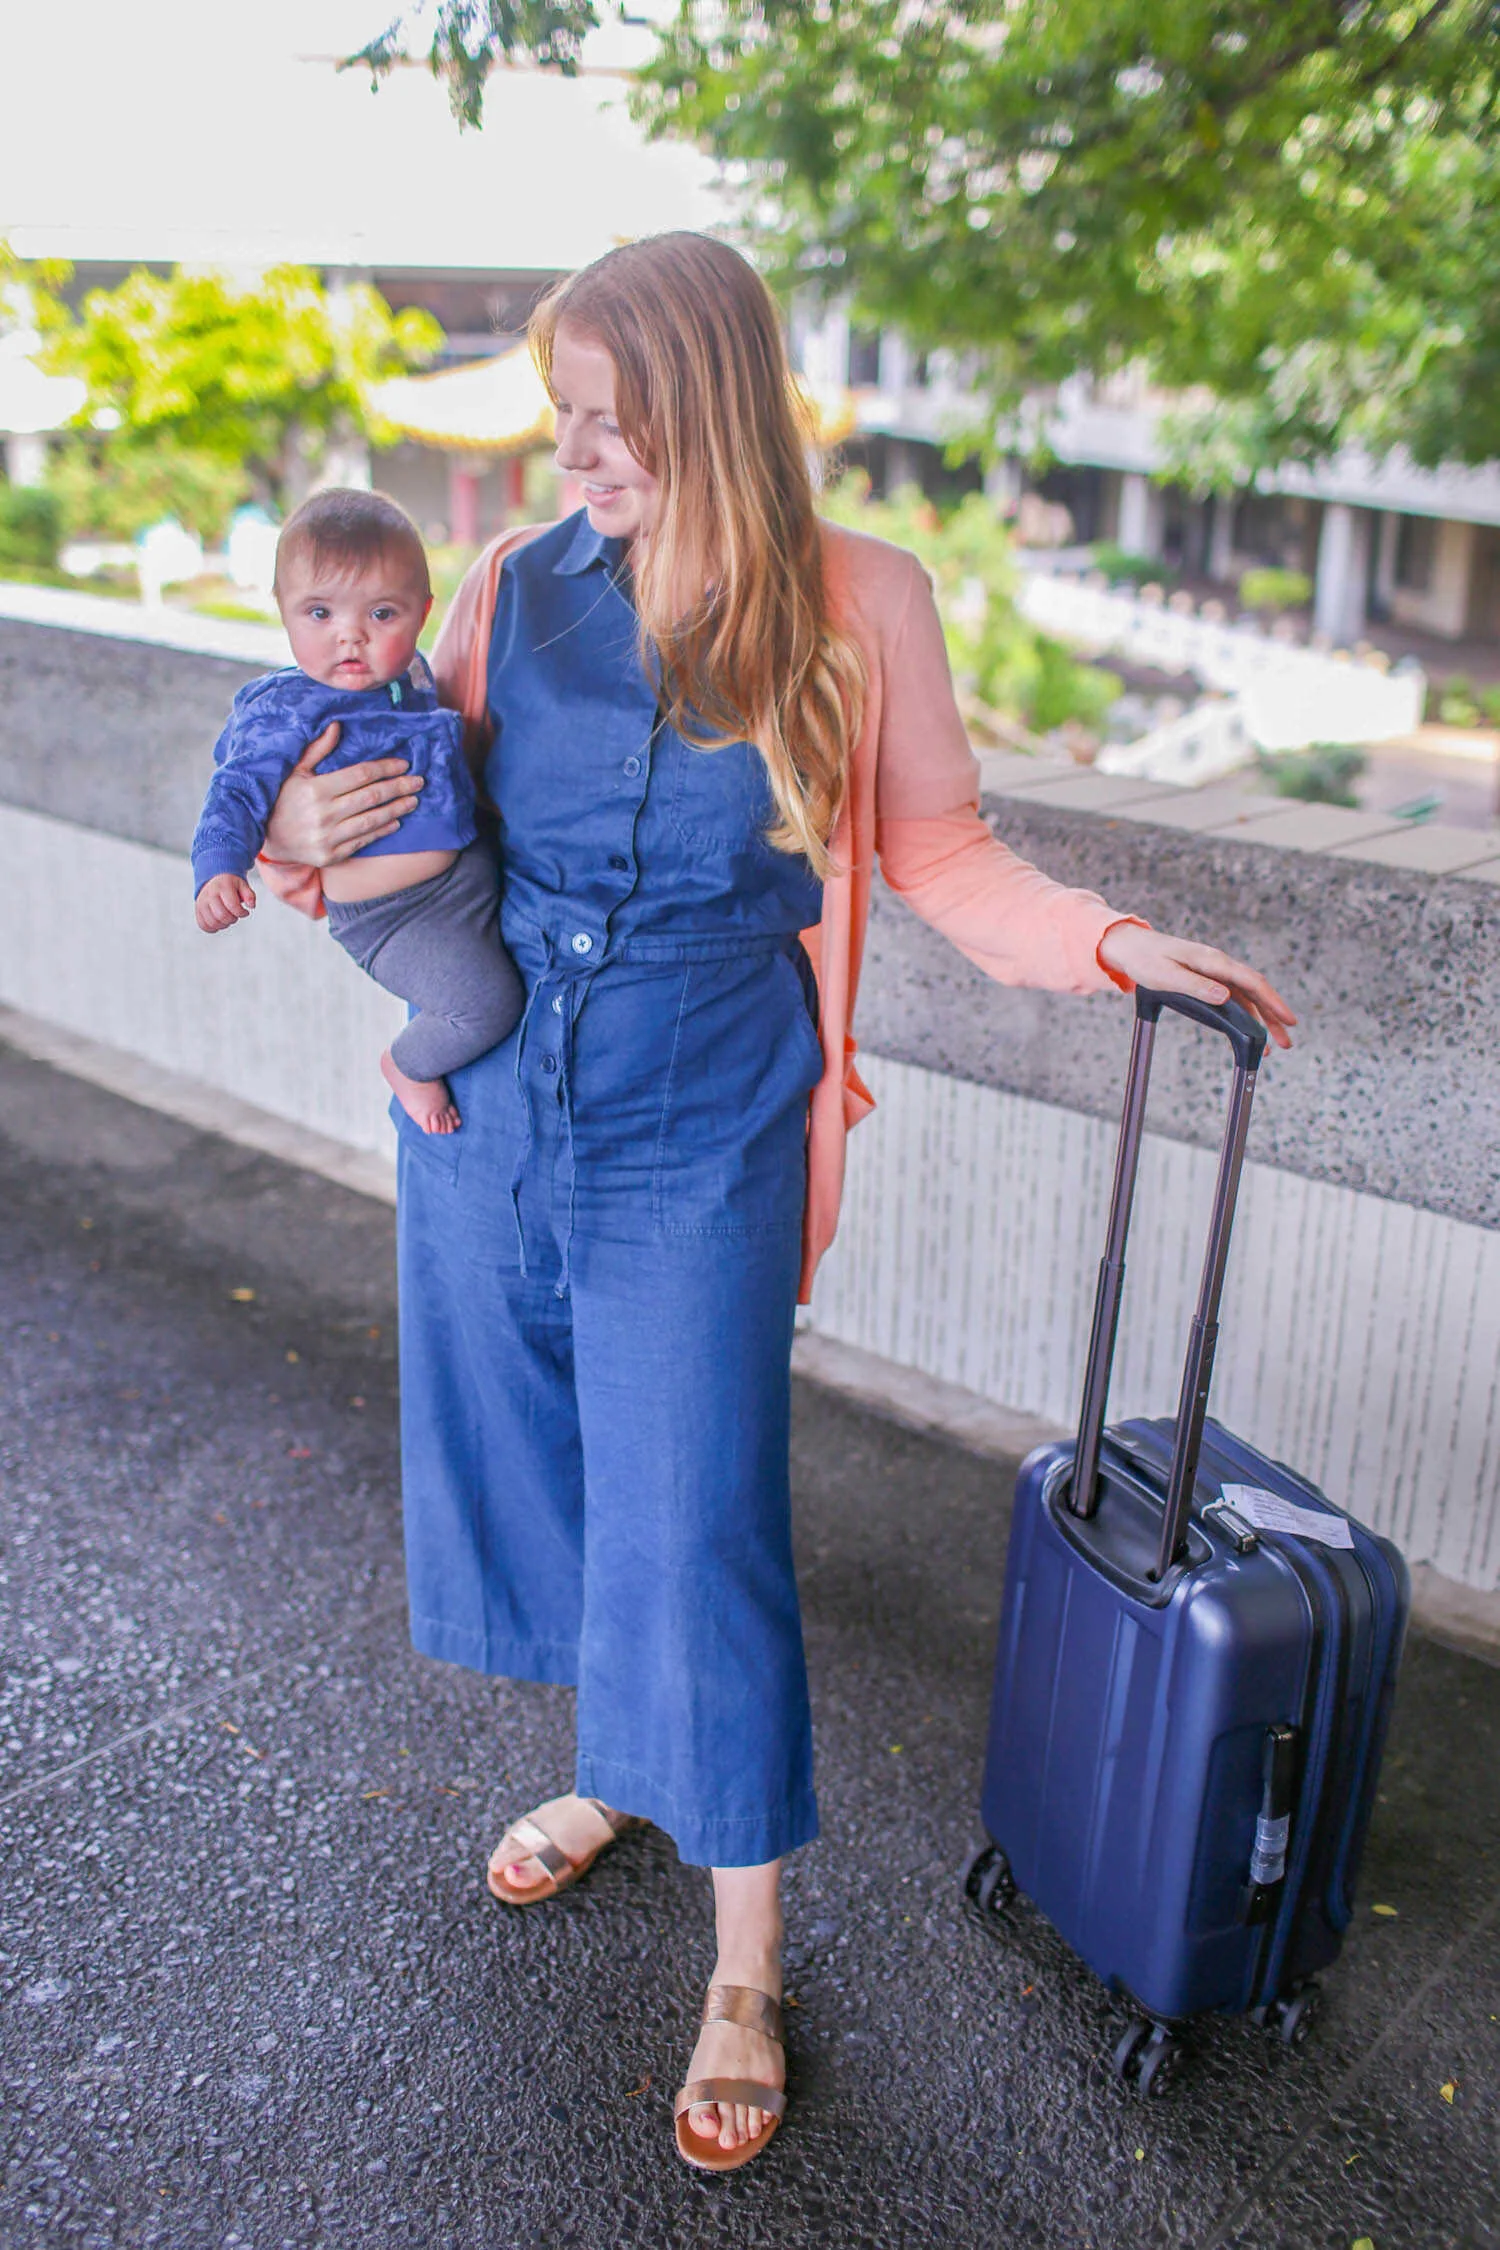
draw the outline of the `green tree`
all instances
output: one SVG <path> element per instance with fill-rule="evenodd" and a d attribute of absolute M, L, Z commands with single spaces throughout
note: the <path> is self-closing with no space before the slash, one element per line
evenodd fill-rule
<path fill-rule="evenodd" d="M 849 293 L 864 318 L 896 324 L 917 342 L 969 350 L 979 386 L 1001 415 L 1028 388 L 1136 362 L 1168 386 L 1203 386 L 1213 405 L 1178 422 L 1179 445 L 1204 482 L 1230 483 L 1264 460 L 1316 457 L 1352 437 L 1381 450 L 1400 440 L 1424 463 L 1500 455 L 1500 303 L 1492 279 L 1500 249 L 1500 158 L 1494 126 L 1500 82 L 1500 8 L 1484 0 L 1014 0 L 683 0 L 646 72 L 639 107 L 654 130 L 691 135 L 747 180 L 760 250 L 785 281 Z M 466 120 L 478 118 L 485 71 L 503 49 L 531 37 L 524 10 L 438 0 L 432 51 Z M 574 41 L 595 9 L 560 9 Z"/>
<path fill-rule="evenodd" d="M 600 22 L 599 10 L 586 0 L 442 0 L 433 11 L 419 6 L 398 15 L 389 26 L 342 66 L 368 68 L 376 85 L 407 53 L 412 29 L 431 13 L 426 56 L 433 75 L 447 85 L 453 113 L 462 126 L 478 127 L 482 121 L 484 85 L 491 69 L 500 61 L 520 51 L 568 76 L 576 73 L 583 37 Z"/>
<path fill-rule="evenodd" d="M 370 402 L 371 386 L 380 378 L 428 360 L 443 336 L 431 316 L 415 309 L 394 313 L 367 284 L 330 292 L 309 270 L 283 266 L 244 286 L 218 274 L 134 272 L 115 290 L 91 293 L 76 317 L 56 298 L 47 316 L 47 364 L 82 378 L 88 393 L 82 419 L 109 432 L 109 463 L 147 473 L 133 456 L 165 446 L 182 470 L 196 463 L 243 471 L 263 496 L 279 504 L 296 497 L 325 447 L 348 434 L 381 436 Z"/>
<path fill-rule="evenodd" d="M 984 0 L 911 9 L 899 0 L 825 0 L 819 5 L 683 5 L 650 72 L 645 106 L 658 126 L 693 133 L 762 188 L 763 238 L 783 273 L 850 288 L 862 308 L 925 341 L 970 346 L 998 402 L 1081 369 L 1105 373 L 1133 359 L 1169 385 L 1205 384 L 1237 413 L 1217 426 L 1229 476 L 1249 457 L 1314 456 L 1353 435 L 1384 445 L 1403 438 L 1423 460 L 1500 452 L 1500 310 L 1490 278 L 1500 239 L 1500 180 L 1492 118 L 1500 77 L 1500 16 L 1490 0 L 1276 0 Z"/>
<path fill-rule="evenodd" d="M 241 464 L 156 431 L 145 438 L 125 431 L 112 433 L 76 433 L 52 450 L 46 469 L 46 486 L 58 501 L 66 538 L 128 541 L 164 518 L 173 518 L 208 542 L 223 536 L 234 508 L 250 494 L 250 478 Z"/>

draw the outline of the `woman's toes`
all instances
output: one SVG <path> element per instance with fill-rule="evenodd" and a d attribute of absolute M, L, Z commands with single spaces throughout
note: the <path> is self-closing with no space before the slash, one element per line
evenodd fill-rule
<path fill-rule="evenodd" d="M 705 2138 L 718 2138 L 720 2133 L 720 2113 L 716 2104 L 696 2105 L 689 2113 L 689 2122 L 692 2130 Z"/>

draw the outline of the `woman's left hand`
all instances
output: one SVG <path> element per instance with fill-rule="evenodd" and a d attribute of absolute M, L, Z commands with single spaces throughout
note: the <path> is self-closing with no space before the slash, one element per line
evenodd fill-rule
<path fill-rule="evenodd" d="M 1098 957 L 1102 966 L 1150 989 L 1185 993 L 1219 1005 L 1232 996 L 1258 1018 L 1276 1045 L 1285 1050 L 1291 1046 L 1289 1029 L 1298 1019 L 1262 973 L 1216 948 L 1123 921 L 1111 925 L 1098 945 Z"/>

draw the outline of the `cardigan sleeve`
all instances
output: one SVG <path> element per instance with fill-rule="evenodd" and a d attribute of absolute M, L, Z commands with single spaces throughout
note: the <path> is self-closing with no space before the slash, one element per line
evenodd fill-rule
<path fill-rule="evenodd" d="M 876 792 L 876 849 L 887 885 L 984 972 L 1002 983 L 1083 993 L 1129 985 L 1099 963 L 1098 946 L 1111 925 L 1141 918 L 1119 913 L 1095 893 L 1060 885 L 1011 851 L 993 835 L 979 812 L 979 770 L 956 704 L 943 634 L 929 580 L 915 558 L 907 558 L 911 568 L 905 598 L 888 634 L 882 636 Z"/>

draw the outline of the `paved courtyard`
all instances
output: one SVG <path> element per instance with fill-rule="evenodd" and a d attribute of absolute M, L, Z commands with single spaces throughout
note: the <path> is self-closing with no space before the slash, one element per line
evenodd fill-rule
<path fill-rule="evenodd" d="M 1029 1909 L 992 1930 L 962 1903 L 954 1873 L 971 1836 L 1010 1493 L 1005 1470 L 802 1388 L 795 1435 L 802 1578 L 817 1720 L 824 1835 L 790 1870 L 790 2120 L 765 2161 L 724 2182 L 689 2174 L 671 2154 L 670 2114 L 712 1954 L 707 1883 L 654 1831 L 630 1839 L 570 1896 L 531 1914 L 490 1906 L 479 1874 L 506 1817 L 561 1786 L 569 1768 L 568 1694 L 491 1682 L 416 1660 L 406 1646 L 397 1499 L 391 1219 L 379 1206 L 0 1051 L 0 1743 L 0 2245 L 359 2250 L 745 2250 L 811 2244 L 868 2250 L 1231 2250 L 1468 2250 L 1500 2241 L 1500 1669 L 1414 1639 L 1355 1924 L 1311 2042 L 1294 2053 L 1238 2022 L 1204 2027 L 1191 2074 L 1160 2104 L 1134 2100 L 1103 2064 L 1123 2017 Z"/>

